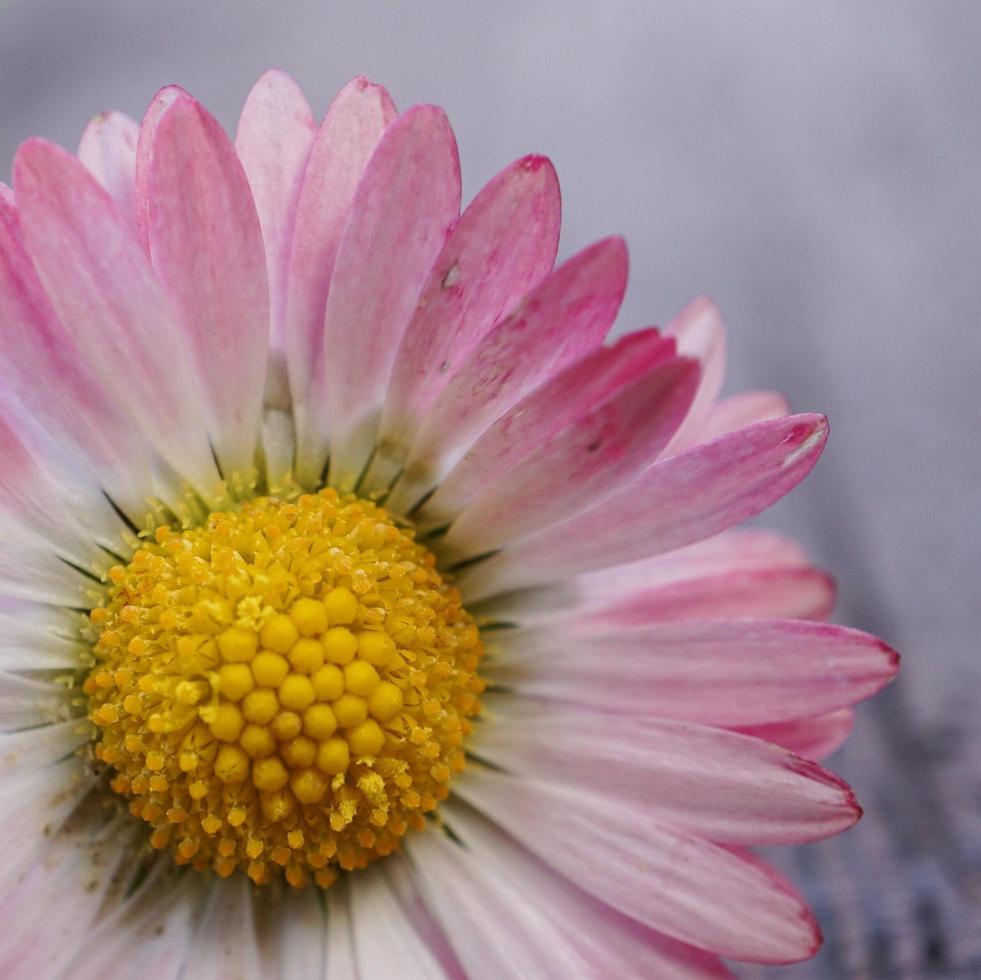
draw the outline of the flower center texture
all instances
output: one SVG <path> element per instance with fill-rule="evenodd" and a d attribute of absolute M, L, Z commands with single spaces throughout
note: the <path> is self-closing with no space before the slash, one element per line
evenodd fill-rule
<path fill-rule="evenodd" d="M 421 829 L 465 763 L 463 746 L 484 685 L 476 673 L 483 648 L 478 631 L 455 589 L 438 574 L 434 556 L 374 503 L 328 489 L 288 501 L 263 496 L 233 511 L 212 514 L 201 527 L 180 531 L 161 526 L 125 566 L 111 568 L 106 602 L 92 611 L 96 663 L 83 685 L 98 736 L 94 754 L 112 770 L 111 787 L 129 800 L 129 810 L 152 826 L 152 847 L 173 847 L 176 862 L 227 875 L 241 868 L 260 885 L 281 873 L 292 886 L 332 884 L 339 867 L 350 871 L 392 851 L 409 828 Z"/>

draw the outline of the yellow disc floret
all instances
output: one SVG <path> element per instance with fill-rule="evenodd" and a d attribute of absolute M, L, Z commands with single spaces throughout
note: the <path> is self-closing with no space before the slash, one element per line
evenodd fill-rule
<path fill-rule="evenodd" d="M 259 884 L 280 873 L 290 885 L 331 884 L 338 868 L 355 869 L 397 848 L 400 837 L 448 795 L 448 782 L 465 765 L 462 746 L 483 685 L 476 673 L 482 650 L 477 630 L 454 589 L 439 577 L 433 556 L 373 503 L 326 490 L 290 501 L 259 497 L 235 512 L 212 514 L 202 527 L 178 532 L 164 526 L 134 554 L 129 566 L 112 568 L 107 602 L 93 612 L 96 664 L 85 683 L 92 721 L 100 730 L 94 753 L 113 770 L 112 787 L 129 801 L 130 811 L 153 826 L 152 846 L 172 845 L 176 862 L 227 875 L 240 868 Z"/>

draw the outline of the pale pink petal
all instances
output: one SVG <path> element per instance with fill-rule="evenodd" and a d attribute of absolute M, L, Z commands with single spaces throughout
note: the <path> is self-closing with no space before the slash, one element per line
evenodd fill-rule
<path fill-rule="evenodd" d="M 748 391 L 731 396 L 716 403 L 707 414 L 699 431 L 695 434 L 697 442 L 707 442 L 741 428 L 760 422 L 788 415 L 790 410 L 785 397 L 778 392 L 764 391 Z"/>
<path fill-rule="evenodd" d="M 655 367 L 649 374 L 602 402 L 587 409 L 567 427 L 487 487 L 454 521 L 442 542 L 448 554 L 463 558 L 479 555 L 575 515 L 609 497 L 648 466 L 665 447 L 687 412 L 698 383 L 698 363 L 687 359 L 676 359 Z"/>
<path fill-rule="evenodd" d="M 465 210 L 434 265 L 394 361 L 379 434 L 379 455 L 397 467 L 402 465 L 412 434 L 446 383 L 484 335 L 552 268 L 558 243 L 560 219 L 560 198 L 557 178 L 551 162 L 539 155 L 520 159 L 492 178 Z"/>
<path fill-rule="evenodd" d="M 360 77 L 347 84 L 332 102 L 313 144 L 304 174 L 296 211 L 289 263 L 285 320 L 286 345 L 289 379 L 297 430 L 316 449 L 309 461 L 297 459 L 302 475 L 312 483 L 319 481 L 327 448 L 329 423 L 323 390 L 325 363 L 324 340 L 324 314 L 337 251 L 356 191 L 368 162 L 397 112 L 386 90 Z"/>
<path fill-rule="evenodd" d="M 668 939 L 625 917 L 580 890 L 469 809 L 456 802 L 446 805 L 444 815 L 460 845 L 436 828 L 411 838 L 408 852 L 428 904 L 441 921 L 471 980 L 498 980 L 505 977 L 591 977 L 627 980 L 656 977 L 660 980 L 684 980 L 729 976 L 717 959 Z"/>
<path fill-rule="evenodd" d="M 290 980 L 294 977 L 323 979 L 325 973 L 327 924 L 321 890 L 315 886 L 299 890 L 285 887 L 272 901 L 260 901 L 256 903 L 256 925 L 263 962 L 264 977 L 268 979 Z"/>
<path fill-rule="evenodd" d="M 739 729 L 747 734 L 772 742 L 806 758 L 825 759 L 845 743 L 853 728 L 855 711 L 851 708 L 842 708 L 832 712 L 814 717 L 747 727 Z"/>
<path fill-rule="evenodd" d="M 488 426 L 541 384 L 600 345 L 615 318 L 626 286 L 627 258 L 624 242 L 618 238 L 609 238 L 584 249 L 545 278 L 508 317 L 485 336 L 438 396 L 414 440 L 405 475 L 388 502 L 397 511 L 407 510 L 449 470 Z"/>
<path fill-rule="evenodd" d="M 0 673 L 0 731 L 8 731 L 57 723 L 68 719 L 71 715 L 68 693 L 66 689 L 46 681 L 39 681 L 9 673 Z"/>
<path fill-rule="evenodd" d="M 326 944 L 326 967 L 325 980 L 372 980 L 359 971 L 353 931 L 354 927 L 349 902 L 349 882 L 343 879 L 328 890 L 326 898 L 327 917 Z"/>
<path fill-rule="evenodd" d="M 246 175 L 232 145 L 216 119 L 184 91 L 173 88 L 162 90 L 147 113 L 152 122 L 141 134 L 137 174 L 138 202 L 153 264 L 176 313 L 204 409 L 211 442 L 227 480 L 237 474 L 248 486 L 253 472 L 265 378 L 269 328 L 269 294 L 261 229 Z"/>
<path fill-rule="evenodd" d="M 108 196 L 75 158 L 44 140 L 32 140 L 22 146 L 15 161 L 17 203 L 26 241 L 52 304 L 85 360 L 120 407 L 138 424 L 145 437 L 171 466 L 205 494 L 217 496 L 217 474 L 179 332 L 164 295 L 141 249 L 117 214 Z"/>
<path fill-rule="evenodd" d="M 284 72 L 273 70 L 265 73 L 253 87 L 245 103 L 238 124 L 235 147 L 248 179 L 261 226 L 268 271 L 271 318 L 271 347 L 276 350 L 284 349 L 286 289 L 296 212 L 303 178 L 317 130 L 310 108 L 299 86 Z"/>
<path fill-rule="evenodd" d="M 338 248 L 324 319 L 325 382 L 330 434 L 330 483 L 350 489 L 356 482 L 372 452 L 389 375 L 402 337 L 432 268 L 460 211 L 460 170 L 455 138 L 443 111 L 430 105 L 411 108 L 387 130 L 366 168 L 351 207 L 351 214 Z M 299 459 L 305 460 L 311 447 L 303 430 L 299 432 Z"/>
<path fill-rule="evenodd" d="M 178 869 L 168 855 L 161 855 L 144 883 L 130 896 L 117 904 L 90 934 L 71 970 L 72 980 L 104 980 L 118 972 L 120 964 L 125 963 L 128 974 L 141 980 L 178 980 L 185 972 L 191 937 L 201 917 L 211 882 L 200 875 Z M 221 942 L 221 937 L 214 937 L 216 943 Z"/>
<path fill-rule="evenodd" d="M 38 769 L 49 766 L 70 755 L 78 748 L 92 739 L 92 726 L 86 719 L 74 718 L 49 724 L 0 733 L 0 772 L 5 780 L 17 775 L 30 774 Z"/>
<path fill-rule="evenodd" d="M 789 571 L 802 571 L 810 568 L 806 554 L 796 542 L 777 533 L 755 528 L 728 530 L 705 540 L 642 560 L 601 569 L 536 588 L 526 588 L 494 596 L 469 606 L 489 622 L 504 622 L 514 625 L 532 625 L 574 615 L 580 610 L 609 605 L 646 590 L 684 588 L 690 583 L 741 573 Z"/>
<path fill-rule="evenodd" d="M 121 218 L 132 230 L 136 229 L 135 180 L 137 147 L 139 135 L 139 125 L 132 118 L 118 111 L 109 111 L 95 116 L 83 132 L 77 154 L 81 161 L 110 195 Z"/>
<path fill-rule="evenodd" d="M 74 965 L 98 920 L 101 908 L 122 898 L 120 885 L 126 877 L 124 864 L 139 852 L 138 827 L 128 815 L 103 809 L 76 821 L 60 834 L 50 834 L 42 858 L 36 862 L 17 885 L 0 899 L 0 915 L 5 926 L 0 933 L 0 973 L 4 978 L 75 976 Z M 62 908 L 70 898 L 71 914 L 53 914 L 53 910 Z"/>
<path fill-rule="evenodd" d="M 200 917 L 185 954 L 185 962 L 193 965 L 194 980 L 227 980 L 230 976 L 240 980 L 265 980 L 258 949 L 254 918 L 254 896 L 252 884 L 244 874 L 238 874 L 225 879 L 216 878 L 209 883 L 209 894 L 200 912 Z"/>
<path fill-rule="evenodd" d="M 620 596 L 613 600 L 585 603 L 577 609 L 569 609 L 566 619 L 588 628 L 635 626 L 678 619 L 775 618 L 825 619 L 834 606 L 835 592 L 833 580 L 825 573 L 813 568 L 753 570 L 695 579 L 670 585 L 657 585 Z"/>
<path fill-rule="evenodd" d="M 725 331 L 720 310 L 709 299 L 701 298 L 693 301 L 665 328 L 665 334 L 676 339 L 679 354 L 697 358 L 702 365 L 701 385 L 685 422 L 679 429 L 666 451 L 666 455 L 673 455 L 702 440 L 700 433 L 718 398 L 724 380 L 726 368 L 726 342 Z"/>
<path fill-rule="evenodd" d="M 739 620 L 679 621 L 626 629 L 566 632 L 555 628 L 504 633 L 497 641 L 502 653 L 501 663 L 489 662 L 486 673 L 493 682 L 514 687 L 518 693 L 577 703 L 615 712 L 656 716 L 732 727 L 761 724 L 820 714 L 867 699 L 887 684 L 898 670 L 898 655 L 884 643 L 867 633 L 838 626 L 794 620 Z"/>
<path fill-rule="evenodd" d="M 2 370 L 3 379 L 12 394 L 72 459 L 76 469 L 80 461 L 122 510 L 135 519 L 143 516 L 152 485 L 142 441 L 135 429 L 108 396 L 54 312 L 23 243 L 19 217 L 11 203 L 0 201 L 0 337 L 6 353 Z"/>
<path fill-rule="evenodd" d="M 70 755 L 64 759 L 46 767 L 33 769 L 24 774 L 0 779 L 0 894 L 5 896 L 34 862 L 43 856 L 51 841 L 95 784 L 96 780 L 80 755 Z"/>
<path fill-rule="evenodd" d="M 356 958 L 360 974 L 366 978 L 398 977 L 407 980 L 444 980 L 445 976 L 439 962 L 415 930 L 384 875 L 372 869 L 374 873 L 354 874 L 349 878 L 351 924 L 353 931 Z"/>
<path fill-rule="evenodd" d="M 602 403 L 674 355 L 674 342 L 651 329 L 628 334 L 610 347 L 598 347 L 534 391 L 492 424 L 464 455 L 414 517 L 419 526 L 430 527 L 448 523 L 493 480 L 530 456 L 579 418 L 592 406 Z"/>
<path fill-rule="evenodd" d="M 529 537 L 475 567 L 462 581 L 465 597 L 471 600 L 524 585 L 541 583 L 666 552 L 718 533 L 760 512 L 794 488 L 811 470 L 827 440 L 827 419 L 818 415 L 798 415 L 751 426 L 657 463 L 613 497 L 571 520 Z"/>
<path fill-rule="evenodd" d="M 54 547 L 43 538 L 19 525 L 6 527 L 0 543 L 0 594 L 25 601 L 60 605 L 70 608 L 89 608 L 93 603 L 91 594 L 95 585 L 95 574 L 81 571 L 58 556 Z"/>
<path fill-rule="evenodd" d="M 473 739 L 473 752 L 505 771 L 551 782 L 605 798 L 615 807 L 621 800 L 645 808 L 658 822 L 717 842 L 755 845 L 799 843 L 828 837 L 854 825 L 861 812 L 848 785 L 815 764 L 761 740 L 707 726 L 652 718 L 604 714 L 549 702 L 501 696 L 487 702 L 488 721 Z"/>
<path fill-rule="evenodd" d="M 456 793 L 508 831 L 535 854 L 588 893 L 644 925 L 695 946 L 734 959 L 770 963 L 792 962 L 812 956 L 820 943 L 818 928 L 804 902 L 782 878 L 713 843 L 669 829 L 657 820 L 646 808 L 512 776 L 476 767 L 456 784 Z"/>
<path fill-rule="evenodd" d="M 0 415 L 0 510 L 9 526 L 11 522 L 44 538 L 52 552 L 56 551 L 78 563 L 91 561 L 93 546 L 84 529 L 74 521 L 71 496 L 58 490 L 1 413 Z"/>
<path fill-rule="evenodd" d="M 75 669 L 82 663 L 82 655 L 88 650 L 66 619 L 43 607 L 24 604 L 25 610 L 19 616 L 0 612 L 0 670 Z"/>

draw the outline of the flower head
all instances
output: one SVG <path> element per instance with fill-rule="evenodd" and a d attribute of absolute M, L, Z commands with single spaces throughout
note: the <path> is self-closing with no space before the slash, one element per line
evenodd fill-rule
<path fill-rule="evenodd" d="M 560 193 L 551 163 L 529 155 L 496 175 L 463 210 L 453 134 L 441 110 L 419 105 L 399 115 L 384 89 L 358 78 L 340 91 L 319 127 L 293 81 L 272 71 L 250 93 L 233 143 L 203 107 L 176 86 L 160 92 L 140 125 L 115 112 L 94 119 L 75 154 L 33 139 L 16 155 L 13 191 L 0 185 L 0 681 L 1 973 L 6 976 L 285 976 L 717 976 L 721 957 L 779 963 L 810 956 L 820 940 L 815 922 L 791 886 L 745 851 L 749 845 L 806 842 L 847 829 L 860 815 L 849 787 L 814 762 L 848 736 L 852 705 L 880 689 L 895 672 L 896 655 L 872 636 L 824 623 L 834 601 L 831 584 L 789 540 L 758 530 L 731 530 L 791 490 L 815 464 L 828 432 L 823 416 L 789 415 L 781 397 L 764 391 L 720 399 L 725 349 L 718 311 L 697 300 L 662 331 L 645 329 L 604 345 L 626 287 L 626 248 L 614 237 L 585 248 L 556 268 Z M 70 917 L 46 914 L 68 900 Z"/>

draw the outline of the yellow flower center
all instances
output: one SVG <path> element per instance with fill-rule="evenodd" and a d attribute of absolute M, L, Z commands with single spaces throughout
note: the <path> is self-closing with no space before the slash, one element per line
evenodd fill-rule
<path fill-rule="evenodd" d="M 176 861 L 227 875 L 242 867 L 257 884 L 281 873 L 296 888 L 312 879 L 325 888 L 341 868 L 351 870 L 395 849 L 407 828 L 420 828 L 466 762 L 462 748 L 483 686 L 476 672 L 482 649 L 477 629 L 455 590 L 440 579 L 433 556 L 375 504 L 329 489 L 288 502 L 260 497 L 234 512 L 212 514 L 202 527 L 179 532 L 163 526 L 125 565 L 112 568 L 106 604 L 93 610 L 96 664 L 85 681 L 92 722 L 99 727 L 95 755 L 113 769 L 112 789 L 128 798 L 130 811 L 151 825 L 153 847 L 173 846 Z"/>

